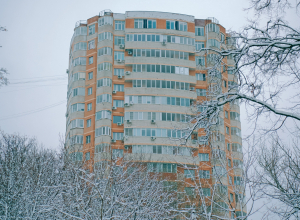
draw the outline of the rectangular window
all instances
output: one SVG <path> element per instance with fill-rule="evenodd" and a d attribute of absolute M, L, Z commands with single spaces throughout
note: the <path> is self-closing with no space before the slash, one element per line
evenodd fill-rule
<path fill-rule="evenodd" d="M 233 195 L 234 194 L 230 193 L 230 201 L 231 203 L 235 200 L 233 200 Z"/>
<path fill-rule="evenodd" d="M 113 123 L 119 123 L 123 124 L 123 116 L 113 116 Z"/>
<path fill-rule="evenodd" d="M 124 45 L 125 43 L 125 38 L 121 36 L 115 36 L 115 39 L 114 44 L 116 45 L 120 45 L 120 44 Z"/>
<path fill-rule="evenodd" d="M 123 61 L 124 59 L 124 52 L 122 52 L 116 51 L 114 54 L 114 60 L 116 60 Z"/>
<path fill-rule="evenodd" d="M 90 152 L 87 152 L 85 155 L 85 159 L 86 161 L 90 160 Z"/>
<path fill-rule="evenodd" d="M 125 28 L 125 21 L 115 21 L 115 30 L 124 30 Z"/>
<path fill-rule="evenodd" d="M 88 78 L 89 80 L 93 79 L 93 72 L 89 72 L 88 74 Z"/>
<path fill-rule="evenodd" d="M 211 196 L 211 192 L 210 188 L 202 188 L 203 194 L 205 196 Z"/>
<path fill-rule="evenodd" d="M 95 47 L 95 40 L 92 40 L 88 42 L 88 50 L 96 48 Z"/>
<path fill-rule="evenodd" d="M 90 143 L 91 141 L 91 136 L 89 135 L 87 136 L 86 137 L 86 144 Z"/>
<path fill-rule="evenodd" d="M 230 151 L 230 143 L 227 143 L 227 150 Z"/>
<path fill-rule="evenodd" d="M 199 81 L 206 81 L 206 75 L 201 73 L 197 73 L 196 75 L 196 79 Z"/>
<path fill-rule="evenodd" d="M 134 22 L 134 28 L 143 28 L 143 19 L 135 19 Z"/>
<path fill-rule="evenodd" d="M 210 171 L 208 170 L 199 170 L 199 178 L 206 179 L 210 179 Z"/>
<path fill-rule="evenodd" d="M 86 122 L 87 127 L 91 127 L 91 119 L 88 119 Z"/>
<path fill-rule="evenodd" d="M 166 29 L 173 29 L 174 31 L 175 27 L 175 21 L 168 21 L 167 19 L 166 24 Z"/>
<path fill-rule="evenodd" d="M 123 108 L 124 106 L 124 101 L 122 100 L 113 100 L 113 106 L 115 107 L 119 107 Z"/>
<path fill-rule="evenodd" d="M 123 150 L 121 149 L 113 149 L 113 153 L 112 151 L 113 155 L 112 155 L 114 159 L 123 157 Z"/>
<path fill-rule="evenodd" d="M 89 64 L 92 64 L 93 62 L 93 56 L 89 57 Z"/>
<path fill-rule="evenodd" d="M 114 84 L 114 91 L 117 91 L 124 92 L 124 85 L 122 84 Z"/>
<path fill-rule="evenodd" d="M 225 118 L 229 119 L 228 118 L 228 114 L 229 115 L 227 110 L 226 112 L 225 110 Z"/>
<path fill-rule="evenodd" d="M 114 75 L 120 76 L 124 76 L 124 69 L 116 69 L 115 67 L 114 71 Z"/>
<path fill-rule="evenodd" d="M 92 103 L 88 103 L 87 106 L 87 111 L 91 111 L 92 109 Z"/>
<path fill-rule="evenodd" d="M 189 170 L 185 169 L 184 172 L 185 179 L 186 178 L 195 178 L 195 170 Z"/>
<path fill-rule="evenodd" d="M 200 153 L 198 154 L 199 156 L 199 160 L 202 161 L 209 161 L 209 154 L 207 153 Z"/>
<path fill-rule="evenodd" d="M 89 28 L 89 35 L 91 35 L 95 33 L 95 24 L 91 25 L 87 28 Z"/>
<path fill-rule="evenodd" d="M 88 88 L 88 95 L 91 95 L 92 93 L 92 87 Z"/>
<path fill-rule="evenodd" d="M 196 50 L 198 51 L 202 49 L 203 47 L 204 49 L 204 42 L 195 42 Z"/>
<path fill-rule="evenodd" d="M 228 159 L 228 167 L 231 167 L 231 159 Z"/>
<path fill-rule="evenodd" d="M 195 32 L 196 36 L 204 36 L 204 27 L 195 27 Z"/>
<path fill-rule="evenodd" d="M 203 56 L 196 56 L 196 60 L 195 58 L 196 62 L 196 65 L 205 66 L 205 57 Z"/>
<path fill-rule="evenodd" d="M 123 138 L 124 133 L 122 132 L 113 132 L 113 139 L 116 140 L 122 140 Z"/>
<path fill-rule="evenodd" d="M 226 134 L 227 134 L 231 133 L 229 131 L 229 127 L 226 126 Z"/>
<path fill-rule="evenodd" d="M 196 89 L 197 95 L 198 96 L 206 96 L 206 89 Z"/>

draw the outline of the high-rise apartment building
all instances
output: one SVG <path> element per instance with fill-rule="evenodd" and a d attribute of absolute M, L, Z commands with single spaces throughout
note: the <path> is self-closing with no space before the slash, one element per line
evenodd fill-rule
<path fill-rule="evenodd" d="M 222 109 L 219 120 L 218 137 L 217 147 L 205 147 L 206 141 L 200 137 L 205 133 L 200 127 L 192 136 L 183 147 L 169 138 L 181 138 L 185 132 L 176 129 L 184 128 L 191 115 L 195 114 L 195 108 L 191 104 L 206 99 L 210 86 L 206 68 L 213 65 L 215 55 L 214 51 L 206 53 L 198 51 L 202 48 L 208 47 L 217 50 L 230 47 L 232 43 L 223 26 L 215 19 L 195 19 L 194 16 L 163 12 L 129 11 L 124 14 L 114 13 L 110 11 L 102 11 L 99 15 L 84 21 L 77 22 L 71 42 L 70 50 L 68 76 L 69 76 L 68 92 L 66 134 L 66 146 L 74 154 L 76 159 L 85 161 L 92 166 L 100 161 L 110 153 L 111 158 L 143 155 L 141 162 L 146 163 L 149 171 L 156 172 L 163 172 L 170 180 L 183 179 L 188 182 L 195 177 L 195 172 L 199 172 L 199 177 L 211 183 L 214 172 L 227 173 L 222 180 L 222 184 L 226 189 L 230 201 L 219 205 L 227 206 L 232 203 L 235 208 L 239 197 L 233 187 L 240 184 L 242 180 L 241 172 L 233 171 L 232 167 L 240 168 L 242 164 L 241 139 L 241 128 L 238 103 L 226 104 Z M 227 57 L 220 71 L 220 78 L 222 82 L 222 90 L 227 91 L 228 87 L 237 84 L 231 69 L 235 66 L 232 57 Z M 226 165 L 220 166 L 212 161 L 216 155 L 224 161 Z M 181 168 L 182 163 L 187 167 L 197 165 L 198 171 Z M 186 192 L 190 194 L 192 187 L 186 186 Z M 209 188 L 205 192 L 208 196 L 212 193 Z M 142 157 L 136 156 L 137 161 Z"/>

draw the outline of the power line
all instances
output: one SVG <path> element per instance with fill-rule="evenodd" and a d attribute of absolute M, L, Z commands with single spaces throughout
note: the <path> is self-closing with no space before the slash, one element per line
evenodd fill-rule
<path fill-rule="evenodd" d="M 66 100 L 62 100 L 64 101 L 61 101 L 57 103 L 40 108 L 36 109 L 21 113 L 14 114 L 9 116 L 2 117 L 1 116 L 0 121 L 2 120 L 5 120 L 13 118 L 20 117 L 31 114 L 46 110 L 57 106 L 62 104 L 66 103 Z"/>

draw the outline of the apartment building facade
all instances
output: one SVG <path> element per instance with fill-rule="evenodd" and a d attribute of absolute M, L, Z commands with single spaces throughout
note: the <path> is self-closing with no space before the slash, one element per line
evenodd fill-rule
<path fill-rule="evenodd" d="M 104 159 L 125 158 L 130 156 L 138 162 L 143 154 L 142 161 L 150 172 L 162 172 L 171 180 L 183 179 L 187 182 L 191 182 L 195 175 L 195 170 L 191 171 L 181 168 L 181 164 L 198 167 L 199 176 L 209 183 L 213 183 L 213 172 L 219 172 L 228 171 L 222 184 L 227 186 L 228 196 L 236 208 L 237 198 L 232 187 L 241 183 L 242 177 L 236 172 L 232 171 L 232 167 L 241 167 L 242 163 L 240 111 L 237 103 L 226 104 L 221 111 L 220 119 L 218 147 L 214 149 L 201 139 L 205 131 L 200 127 L 188 140 L 184 146 L 177 142 L 169 139 L 178 139 L 184 136 L 185 132 L 179 129 L 185 128 L 190 119 L 197 111 L 193 105 L 198 101 L 206 100 L 209 88 L 207 69 L 213 62 L 214 54 L 199 52 L 201 48 L 209 47 L 216 50 L 231 47 L 231 42 L 225 28 L 212 18 L 195 20 L 194 16 L 163 12 L 129 11 L 124 14 L 115 13 L 106 10 L 86 21 L 80 21 L 76 23 L 70 46 L 69 67 L 67 71 L 69 77 L 68 92 L 66 134 L 66 146 L 74 156 L 75 160 L 84 161 L 90 165 L 90 170 L 97 163 Z M 227 91 L 228 87 L 237 83 L 232 73 L 234 65 L 232 57 L 227 57 L 221 72 L 222 90 Z M 216 152 L 226 161 L 226 167 L 216 166 L 212 161 Z M 208 197 L 211 193 L 208 186 L 206 192 Z M 189 191 L 191 185 L 185 188 Z"/>

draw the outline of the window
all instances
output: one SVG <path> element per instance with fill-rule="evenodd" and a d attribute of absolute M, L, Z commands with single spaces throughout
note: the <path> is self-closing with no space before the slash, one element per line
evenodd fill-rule
<path fill-rule="evenodd" d="M 88 75 L 88 80 L 94 79 L 93 78 L 93 72 L 89 72 Z"/>
<path fill-rule="evenodd" d="M 82 119 L 74 119 L 76 120 L 72 120 L 70 123 L 71 125 L 71 129 L 74 128 L 83 128 L 84 126 L 84 120 Z"/>
<path fill-rule="evenodd" d="M 206 32 L 214 32 L 219 33 L 219 26 L 218 25 L 213 23 L 210 23 L 206 25 Z"/>
<path fill-rule="evenodd" d="M 204 73 L 196 73 L 196 79 L 200 81 L 206 81 L 206 78 Z"/>
<path fill-rule="evenodd" d="M 89 31 L 89 35 L 91 35 L 95 33 L 95 24 L 91 25 L 88 27 Z"/>
<path fill-rule="evenodd" d="M 168 21 L 167 19 L 166 24 L 166 29 L 170 29 L 183 31 L 187 31 L 187 24 L 186 22 L 172 21 Z"/>
<path fill-rule="evenodd" d="M 226 126 L 226 134 L 227 134 L 231 133 L 229 131 L 229 127 Z"/>
<path fill-rule="evenodd" d="M 233 184 L 233 180 L 232 176 L 229 176 L 229 185 L 232 185 Z"/>
<path fill-rule="evenodd" d="M 112 99 L 110 94 L 103 94 L 98 96 L 97 97 L 97 105 L 98 103 L 107 102 L 111 103 Z"/>
<path fill-rule="evenodd" d="M 215 47 L 219 49 L 220 49 L 220 42 L 218 40 L 214 39 L 209 39 L 208 42 L 208 46 L 211 47 Z"/>
<path fill-rule="evenodd" d="M 194 187 L 185 187 L 185 191 L 187 196 L 194 196 L 195 191 Z"/>
<path fill-rule="evenodd" d="M 221 42 L 224 43 L 225 39 L 225 37 L 223 33 L 221 33 Z"/>
<path fill-rule="evenodd" d="M 70 139 L 70 144 L 83 144 L 83 135 L 74 135 L 76 136 L 72 136 Z"/>
<path fill-rule="evenodd" d="M 173 66 L 165 65 L 139 64 L 133 64 L 133 72 L 151 72 L 164 73 L 168 73 L 185 75 L 189 75 L 189 68 L 187 67 Z"/>
<path fill-rule="evenodd" d="M 123 150 L 121 149 L 113 149 L 113 153 L 112 151 L 113 155 L 112 155 L 114 159 L 123 157 Z"/>
<path fill-rule="evenodd" d="M 230 143 L 227 143 L 227 150 L 230 151 Z"/>
<path fill-rule="evenodd" d="M 134 22 L 134 28 L 143 28 L 143 19 L 135 19 Z"/>
<path fill-rule="evenodd" d="M 166 29 L 175 29 L 175 21 L 166 21 Z"/>
<path fill-rule="evenodd" d="M 86 122 L 87 127 L 91 127 L 91 119 L 88 119 Z"/>
<path fill-rule="evenodd" d="M 206 90 L 204 89 L 196 89 L 197 95 L 198 96 L 206 96 Z"/>
<path fill-rule="evenodd" d="M 228 159 L 228 167 L 231 167 L 231 159 Z"/>
<path fill-rule="evenodd" d="M 225 168 L 221 166 L 214 166 L 212 170 L 212 173 L 217 176 L 221 176 L 226 174 L 226 172 L 227 172 Z"/>
<path fill-rule="evenodd" d="M 81 152 L 74 152 L 76 153 L 71 153 L 70 156 L 73 161 L 82 161 L 83 153 Z"/>
<path fill-rule="evenodd" d="M 92 93 L 92 87 L 88 88 L 88 95 L 91 95 Z"/>
<path fill-rule="evenodd" d="M 119 107 L 123 108 L 124 106 L 124 101 L 122 100 L 113 100 L 113 106 L 118 108 Z"/>
<path fill-rule="evenodd" d="M 88 103 L 87 106 L 87 111 L 91 111 L 92 109 L 92 103 Z"/>
<path fill-rule="evenodd" d="M 98 23 L 98 25 L 99 27 L 105 25 L 113 25 L 113 18 L 110 16 L 106 16 L 99 18 Z"/>
<path fill-rule="evenodd" d="M 203 194 L 205 196 L 211 196 L 211 192 L 210 188 L 202 188 Z"/>
<path fill-rule="evenodd" d="M 124 46 L 125 42 L 125 38 L 120 36 L 115 36 L 115 39 L 114 44 L 117 45 L 123 44 Z"/>
<path fill-rule="evenodd" d="M 198 51 L 203 48 L 204 48 L 204 42 L 195 42 L 196 50 Z"/>
<path fill-rule="evenodd" d="M 73 76 L 73 81 L 84 80 L 85 80 L 85 73 L 79 73 L 81 72 L 77 73 L 74 73 Z"/>
<path fill-rule="evenodd" d="M 105 63 L 98 64 L 98 72 L 103 71 L 111 71 L 112 69 L 112 64 L 107 62 L 103 62 Z"/>
<path fill-rule="evenodd" d="M 96 120 L 105 119 L 103 118 L 110 119 L 111 119 L 111 111 L 107 110 L 104 110 L 96 112 Z"/>
<path fill-rule="evenodd" d="M 98 42 L 105 40 L 111 40 L 112 42 L 113 38 L 113 34 L 110 32 L 103 32 L 102 34 L 101 32 L 98 36 Z"/>
<path fill-rule="evenodd" d="M 123 138 L 124 133 L 122 132 L 113 132 L 113 139 L 116 140 L 122 140 Z"/>
<path fill-rule="evenodd" d="M 124 59 L 124 52 L 122 52 L 116 51 L 114 54 L 114 60 L 118 60 L 123 61 Z"/>
<path fill-rule="evenodd" d="M 207 153 L 201 153 L 197 154 L 199 155 L 199 161 L 209 161 L 209 154 Z"/>
<path fill-rule="evenodd" d="M 95 131 L 95 136 L 98 137 L 96 136 L 106 135 L 111 136 L 111 129 L 110 127 L 102 126 L 104 127 L 97 128 Z"/>
<path fill-rule="evenodd" d="M 169 105 L 186 106 L 186 107 L 190 106 L 191 102 L 191 100 L 189 99 L 177 97 L 156 96 L 125 96 L 125 101 L 126 103 L 139 104 L 158 104 Z"/>
<path fill-rule="evenodd" d="M 124 69 L 119 69 L 115 68 L 114 71 L 114 75 L 120 76 L 124 76 Z"/>
<path fill-rule="evenodd" d="M 184 177 L 187 178 L 195 178 L 195 170 L 189 170 L 185 169 L 184 172 Z"/>
<path fill-rule="evenodd" d="M 223 84 L 226 89 L 227 86 L 227 81 L 225 80 L 223 80 Z"/>
<path fill-rule="evenodd" d="M 99 49 L 98 50 L 98 56 L 107 55 L 112 55 L 112 48 L 110 47 L 104 47 Z"/>
<path fill-rule="evenodd" d="M 89 136 L 86 136 L 86 144 L 90 143 L 91 141 L 91 135 L 87 135 Z"/>
<path fill-rule="evenodd" d="M 89 64 L 92 64 L 93 62 L 93 56 L 89 57 Z"/>
<path fill-rule="evenodd" d="M 123 116 L 113 116 L 113 123 L 119 123 L 123 124 Z"/>
<path fill-rule="evenodd" d="M 194 45 L 195 43 L 195 39 L 187 37 L 176 36 L 172 35 L 166 35 L 148 34 L 126 34 L 126 41 L 141 41 L 164 42 L 173 43 L 190 45 Z"/>
<path fill-rule="evenodd" d="M 95 153 L 110 152 L 110 145 L 105 143 L 100 144 L 95 146 Z"/>
<path fill-rule="evenodd" d="M 112 86 L 112 80 L 109 78 L 103 78 L 99 80 L 97 80 L 97 87 L 107 86 L 110 87 Z"/>
<path fill-rule="evenodd" d="M 242 181 L 243 181 L 242 178 L 243 177 L 235 176 L 234 179 L 234 185 L 242 185 L 243 184 Z"/>
<path fill-rule="evenodd" d="M 171 50 L 147 49 L 133 49 L 133 57 L 162 57 L 171 58 L 188 60 L 189 58 L 189 54 L 188 52 L 176 51 Z"/>
<path fill-rule="evenodd" d="M 208 170 L 199 170 L 199 178 L 204 179 L 210 179 L 210 171 Z"/>
<path fill-rule="evenodd" d="M 95 40 L 92 40 L 88 42 L 88 50 L 96 48 L 95 47 Z"/>
<path fill-rule="evenodd" d="M 241 130 L 240 129 L 236 127 L 232 127 L 231 130 L 231 135 L 235 135 L 241 137 Z"/>
<path fill-rule="evenodd" d="M 236 168 L 241 168 L 242 170 L 243 166 L 243 161 L 239 160 L 233 160 L 233 166 Z"/>
<path fill-rule="evenodd" d="M 85 155 L 85 159 L 86 161 L 90 160 L 90 152 L 87 152 Z M 87 137 L 88 137 L 88 136 L 87 135 Z M 90 137 L 90 136 L 89 135 L 89 137 Z M 89 143 L 90 143 L 90 142 L 89 141 Z"/>
<path fill-rule="evenodd" d="M 226 112 L 225 110 L 225 118 L 229 119 L 228 118 L 228 114 L 229 115 L 227 110 Z"/>
<path fill-rule="evenodd" d="M 181 90 L 185 90 L 189 91 L 190 89 L 190 84 L 188 83 L 172 81 L 158 80 L 132 80 L 132 87 L 137 87 L 158 88 L 175 89 Z"/>
<path fill-rule="evenodd" d="M 85 104 L 83 103 L 76 103 L 78 104 L 73 104 L 71 107 L 71 112 L 82 111 L 84 111 Z"/>
<path fill-rule="evenodd" d="M 124 85 L 122 84 L 114 84 L 114 91 L 117 91 L 124 92 Z"/>
<path fill-rule="evenodd" d="M 236 112 L 230 112 L 230 119 L 233 120 L 240 121 L 240 114 Z"/>
<path fill-rule="evenodd" d="M 196 60 L 195 58 L 196 62 L 196 65 L 205 66 L 205 57 L 203 56 L 196 56 Z"/>
<path fill-rule="evenodd" d="M 85 89 L 81 87 L 73 89 L 73 97 L 76 96 L 85 96 Z"/>
<path fill-rule="evenodd" d="M 124 30 L 125 26 L 125 21 L 115 21 L 115 30 Z"/>
<path fill-rule="evenodd" d="M 177 171 L 177 166 L 176 164 L 172 164 L 168 163 L 169 164 L 159 163 L 147 163 L 147 168 L 148 172 L 157 172 L 172 173 L 176 173 Z"/>
<path fill-rule="evenodd" d="M 85 26 L 81 26 L 77 28 L 76 27 L 74 34 L 74 36 L 85 35 L 87 35 L 87 27 Z"/>
<path fill-rule="evenodd" d="M 71 62 L 73 62 L 73 66 L 84 65 L 86 65 L 86 58 L 84 57 L 79 57 L 75 59 Z"/>
<path fill-rule="evenodd" d="M 134 22 L 134 28 L 143 28 L 156 29 L 156 20 L 142 19 L 135 19 Z"/>
<path fill-rule="evenodd" d="M 237 152 L 243 153 L 242 152 L 242 146 L 241 145 L 236 143 L 232 143 L 232 151 Z"/>
<path fill-rule="evenodd" d="M 74 52 L 80 50 L 86 50 L 87 46 L 86 42 L 80 42 L 76 44 L 75 43 L 73 50 Z"/>
<path fill-rule="evenodd" d="M 195 27 L 195 32 L 196 36 L 204 36 L 204 27 Z"/>

